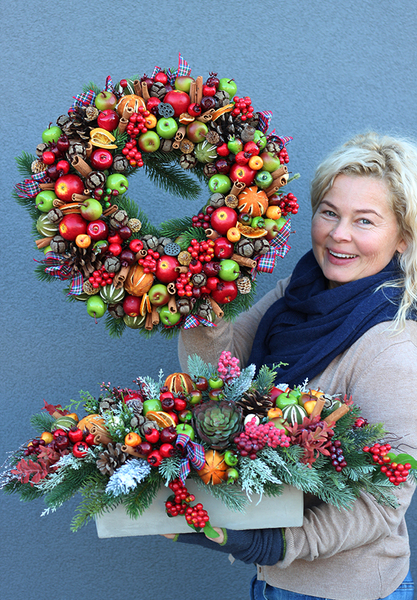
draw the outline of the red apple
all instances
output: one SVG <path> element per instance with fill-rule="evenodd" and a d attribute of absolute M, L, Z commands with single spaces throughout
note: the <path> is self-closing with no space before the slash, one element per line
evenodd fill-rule
<path fill-rule="evenodd" d="M 127 295 L 123 302 L 123 311 L 130 316 L 135 317 L 140 315 L 140 307 L 142 298 L 135 296 Z"/>
<path fill-rule="evenodd" d="M 187 126 L 186 135 L 187 138 L 194 143 L 199 143 L 205 140 L 205 138 L 208 132 L 208 128 L 206 124 L 200 121 L 195 121 Z"/>
<path fill-rule="evenodd" d="M 231 258 L 234 251 L 234 244 L 224 237 L 218 237 L 214 242 L 214 257 L 221 259 L 226 259 Z"/>
<path fill-rule="evenodd" d="M 103 148 L 98 148 L 92 152 L 90 158 L 90 162 L 92 167 L 97 170 L 105 170 L 110 168 L 113 163 L 113 156 L 109 150 Z"/>
<path fill-rule="evenodd" d="M 163 284 L 167 284 L 176 280 L 179 276 L 179 272 L 174 269 L 180 266 L 178 261 L 175 257 L 166 255 L 159 259 L 158 258 L 155 274 L 156 278 Z"/>
<path fill-rule="evenodd" d="M 154 284 L 148 292 L 150 302 L 156 306 L 161 306 L 168 303 L 170 296 L 166 286 L 162 284 Z"/>
<path fill-rule="evenodd" d="M 119 123 L 119 117 L 116 111 L 110 109 L 106 109 L 99 114 L 97 118 L 98 126 L 110 132 L 116 129 Z"/>
<path fill-rule="evenodd" d="M 84 184 L 82 180 L 78 175 L 72 174 L 68 174 L 59 177 L 55 184 L 55 192 L 58 198 L 67 202 L 71 202 L 73 194 L 83 194 L 84 190 Z"/>
<path fill-rule="evenodd" d="M 178 76 L 175 81 L 174 84 L 175 89 L 178 90 L 189 93 L 191 86 L 191 84 L 195 81 L 193 77 L 185 75 L 181 76 Z"/>
<path fill-rule="evenodd" d="M 211 295 L 214 300 L 219 304 L 223 304 L 228 303 L 232 301 L 237 297 L 238 291 L 235 281 L 221 281 L 215 290 L 212 290 Z"/>
<path fill-rule="evenodd" d="M 87 233 L 93 241 L 106 240 L 109 230 L 107 225 L 104 221 L 100 220 L 96 220 L 90 222 L 87 226 Z"/>
<path fill-rule="evenodd" d="M 59 225 L 59 231 L 61 236 L 66 240 L 70 241 L 74 241 L 78 235 L 85 234 L 87 231 L 87 222 L 83 219 L 81 215 L 77 213 L 65 215 Z"/>
<path fill-rule="evenodd" d="M 225 206 L 222 207 L 218 208 L 212 213 L 210 223 L 211 223 L 211 227 L 221 235 L 225 235 L 230 228 L 235 226 L 237 222 L 237 214 L 232 208 Z"/>
<path fill-rule="evenodd" d="M 249 167 L 248 165 L 242 165 L 234 164 L 231 169 L 229 173 L 229 178 L 234 182 L 241 181 L 247 185 L 245 186 L 250 186 L 253 182 L 255 176 L 257 172 Z"/>
<path fill-rule="evenodd" d="M 164 103 L 170 104 L 174 109 L 174 116 L 179 117 L 182 113 L 187 112 L 188 107 L 191 102 L 189 95 L 185 92 L 178 90 L 172 90 L 165 95 L 164 99 Z"/>

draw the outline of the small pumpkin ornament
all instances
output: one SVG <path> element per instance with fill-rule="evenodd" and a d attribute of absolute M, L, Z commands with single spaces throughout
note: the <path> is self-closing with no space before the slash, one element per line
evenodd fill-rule
<path fill-rule="evenodd" d="M 255 186 L 252 186 L 244 189 L 238 196 L 238 210 L 242 213 L 248 214 L 252 217 L 260 216 L 264 214 L 268 207 L 268 198 L 265 192 L 259 189 Z"/>
<path fill-rule="evenodd" d="M 138 264 L 134 264 L 130 269 L 126 278 L 124 286 L 125 291 L 129 294 L 135 296 L 143 296 L 143 294 L 149 291 L 153 284 L 154 279 L 154 275 L 151 273 L 145 273 L 143 267 Z"/>
<path fill-rule="evenodd" d="M 227 471 L 229 468 L 224 459 L 224 455 L 215 450 L 207 450 L 205 453 L 205 465 L 198 471 L 198 474 L 206 485 L 214 485 L 222 483 L 227 479 Z"/>
<path fill-rule="evenodd" d="M 168 389 L 171 393 L 176 394 L 180 393 L 189 394 L 194 388 L 194 384 L 190 376 L 186 373 L 173 373 L 167 377 L 164 384 Z"/>

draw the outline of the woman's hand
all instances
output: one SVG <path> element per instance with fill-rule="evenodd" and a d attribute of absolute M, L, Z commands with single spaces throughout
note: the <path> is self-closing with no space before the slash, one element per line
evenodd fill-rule
<path fill-rule="evenodd" d="M 212 529 L 219 535 L 216 537 L 211 537 L 205 533 L 206 537 L 210 540 L 219 544 L 222 544 L 224 540 L 224 533 L 222 529 L 217 527 L 213 527 Z M 164 537 L 172 540 L 176 538 L 178 534 L 160 534 Z"/>

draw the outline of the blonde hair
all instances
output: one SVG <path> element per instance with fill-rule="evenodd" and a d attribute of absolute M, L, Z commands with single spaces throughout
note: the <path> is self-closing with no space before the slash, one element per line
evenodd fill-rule
<path fill-rule="evenodd" d="M 400 279 L 384 283 L 381 287 L 389 287 L 404 288 L 396 317 L 393 323 L 393 329 L 400 330 L 404 328 L 407 316 L 417 309 L 417 145 L 410 141 L 370 132 L 355 136 L 327 157 L 318 167 L 311 185 L 311 202 L 314 215 L 324 196 L 331 188 L 337 175 L 344 174 L 373 177 L 384 181 L 389 191 L 389 200 L 399 226 L 401 236 L 407 244 L 405 251 L 398 255 L 398 262 L 403 275 Z"/>

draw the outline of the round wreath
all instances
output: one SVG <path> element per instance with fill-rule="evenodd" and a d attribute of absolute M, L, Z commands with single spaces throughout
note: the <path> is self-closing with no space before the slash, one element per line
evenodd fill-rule
<path fill-rule="evenodd" d="M 180 57 L 178 69 L 173 72 L 155 67 L 152 76 L 134 80 L 124 78 L 115 86 L 108 76 L 104 91 L 90 83 L 75 99 L 66 116 L 62 115 L 44 131 L 35 156 L 24 153 L 17 159 L 20 171 L 27 178 L 15 187 L 15 199 L 28 209 L 35 223 L 37 247 L 44 252 L 44 260 L 38 261 L 37 272 L 41 279 L 68 281 L 67 298 L 86 302 L 88 313 L 96 319 L 107 314 L 106 326 L 111 335 L 121 335 L 126 326 L 146 333 L 160 331 L 170 335 L 179 331 L 179 327 L 213 326 L 213 314 L 230 320 L 253 303 L 257 272 L 272 272 L 276 259 L 287 254 L 291 222 L 288 215 L 298 211 L 297 198 L 281 189 L 289 182 L 287 142 L 291 140 L 267 132 L 272 112 L 255 112 L 250 97 L 238 97 L 235 80 L 212 73 L 207 79 L 191 77 L 189 65 Z M 167 221 L 155 228 L 127 195 L 130 175 L 143 167 L 151 180 L 183 198 L 197 198 L 201 190 L 191 172 L 208 187 L 209 197 L 198 214 Z"/>

